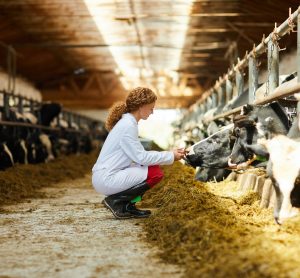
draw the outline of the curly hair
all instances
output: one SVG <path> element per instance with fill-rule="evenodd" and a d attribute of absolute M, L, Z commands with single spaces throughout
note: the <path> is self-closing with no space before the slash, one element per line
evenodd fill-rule
<path fill-rule="evenodd" d="M 148 104 L 153 103 L 157 100 L 157 96 L 155 94 L 151 89 L 142 87 L 137 87 L 131 91 L 127 97 L 125 102 L 118 102 L 116 103 L 110 108 L 108 116 L 105 123 L 105 127 L 109 132 L 121 118 L 124 113 L 132 112 L 136 111 L 142 106 Z"/>

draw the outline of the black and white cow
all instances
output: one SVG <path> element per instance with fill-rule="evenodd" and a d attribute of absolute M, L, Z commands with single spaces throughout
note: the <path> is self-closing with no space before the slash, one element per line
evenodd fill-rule
<path fill-rule="evenodd" d="M 300 185 L 295 185 L 300 173 L 300 126 L 299 113 L 294 119 L 291 127 L 286 137 L 283 135 L 274 136 L 268 140 L 259 138 L 258 143 L 264 146 L 267 150 L 270 156 L 267 167 L 267 173 L 272 180 L 276 195 L 276 201 L 274 211 L 274 218 L 278 224 L 282 224 L 285 219 L 292 217 L 298 214 L 298 209 L 300 206 Z"/>
<path fill-rule="evenodd" d="M 287 115 L 282 107 L 276 102 L 270 104 L 258 106 L 246 105 L 242 107 L 241 115 L 234 118 L 234 127 L 233 132 L 236 138 L 228 163 L 232 167 L 238 167 L 238 165 L 248 161 L 251 162 L 255 155 L 260 157 L 268 158 L 268 153 L 264 147 L 257 143 L 258 138 L 268 138 L 276 134 L 287 134 L 289 127 L 289 120 Z"/>
<path fill-rule="evenodd" d="M 14 164 L 13 156 L 11 152 L 7 146 L 6 144 L 1 142 L 0 145 L 0 170 L 4 170 L 8 168 L 13 166 Z"/>
<path fill-rule="evenodd" d="M 202 181 L 208 181 L 213 180 L 220 181 L 224 179 L 231 172 L 228 168 L 228 161 L 235 138 L 232 136 L 233 124 L 221 128 L 221 130 L 201 141 L 188 148 L 188 152 L 185 158 L 186 162 L 190 165 L 194 167 L 199 167 L 196 175 L 196 179 Z"/>
<path fill-rule="evenodd" d="M 17 163 L 25 164 L 30 163 L 34 163 L 47 162 L 54 159 L 51 142 L 48 135 L 40 131 L 39 129 L 26 126 L 17 126 L 6 125 L 1 126 L 0 133 L 0 141 L 3 146 L 3 155 L 5 155 L 8 149 L 10 153 L 9 158 L 0 162 L 0 168 L 5 169 Z M 20 123 L 33 124 L 38 124 L 38 119 L 34 114 L 27 112 L 21 114 L 14 108 L 10 108 L 7 115 L 3 114 L 3 120 Z M 10 161 L 10 157 L 13 163 L 7 163 L 4 161 Z M 45 110 L 41 115 L 46 112 Z M 46 111 L 49 112 L 49 109 Z M 53 117 L 53 114 L 50 115 Z"/>

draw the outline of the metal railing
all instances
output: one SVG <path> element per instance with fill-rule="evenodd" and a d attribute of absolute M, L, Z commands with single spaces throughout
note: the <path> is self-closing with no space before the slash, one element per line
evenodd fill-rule
<path fill-rule="evenodd" d="M 254 44 L 252 51 L 246 53 L 242 60 L 238 59 L 237 63 L 225 74 L 217 80 L 214 86 L 202 94 L 202 97 L 194 104 L 190 107 L 189 112 L 185 114 L 182 120 L 182 126 L 193 119 L 198 118 L 210 109 L 218 107 L 224 107 L 225 103 L 233 99 L 233 90 L 234 84 L 238 96 L 242 94 L 244 87 L 244 71 L 248 66 L 248 103 L 256 105 L 268 103 L 293 94 L 300 91 L 300 14 L 300 6 L 293 14 L 289 8 L 289 16 L 278 28 L 276 23 L 273 31 L 267 37 L 263 36 L 261 43 L 256 46 Z M 280 49 L 278 43 L 279 39 L 291 32 L 296 32 L 293 28 L 297 27 L 297 63 L 298 83 L 293 85 L 279 86 L 279 53 Z M 256 92 L 258 88 L 258 78 L 259 74 L 258 67 L 258 58 L 267 51 L 267 63 L 268 77 L 266 83 L 266 91 L 263 99 L 256 100 Z M 209 118 L 208 121 L 214 120 L 220 118 L 226 117 L 239 112 L 242 107 L 238 107 Z M 300 105 L 298 111 L 300 110 Z"/>
<path fill-rule="evenodd" d="M 3 103 L 2 110 L 3 114 L 0 121 L 0 125 L 11 126 L 15 126 L 33 128 L 55 132 L 61 131 L 62 127 L 60 123 L 62 119 L 68 123 L 68 127 L 63 129 L 68 132 L 73 132 L 77 133 L 86 132 L 86 130 L 81 128 L 83 125 L 90 127 L 96 123 L 103 127 L 104 123 L 80 114 L 74 112 L 67 109 L 62 109 L 59 116 L 57 118 L 57 123 L 56 127 L 52 127 L 46 126 L 39 124 L 10 121 L 9 120 L 10 109 L 13 108 L 18 112 L 22 114 L 26 109 L 33 114 L 36 110 L 38 114 L 37 117 L 38 121 L 40 124 L 41 120 L 39 110 L 43 103 L 29 98 L 4 91 L 0 91 L 0 96 L 2 96 Z M 79 129 L 75 129 L 72 127 L 74 122 L 77 125 Z"/>

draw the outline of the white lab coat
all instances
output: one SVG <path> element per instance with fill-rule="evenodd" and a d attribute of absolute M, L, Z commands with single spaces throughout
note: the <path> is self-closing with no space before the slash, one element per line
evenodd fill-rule
<path fill-rule="evenodd" d="M 167 151 L 158 152 L 156 151 L 146 151 L 142 145 L 138 138 L 138 124 L 134 116 L 126 112 L 109 133 L 107 138 L 104 143 L 99 156 L 92 170 L 92 183 L 97 192 L 107 195 L 118 193 L 146 180 L 148 172 L 148 165 L 157 165 L 172 164 L 174 161 L 174 156 L 173 152 Z"/>

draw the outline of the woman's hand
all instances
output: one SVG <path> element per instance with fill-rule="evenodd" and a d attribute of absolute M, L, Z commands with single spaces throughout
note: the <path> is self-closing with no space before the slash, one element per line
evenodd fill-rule
<path fill-rule="evenodd" d="M 184 148 L 175 148 L 177 149 L 173 149 L 174 159 L 176 161 L 181 159 L 185 156 L 186 152 Z"/>

